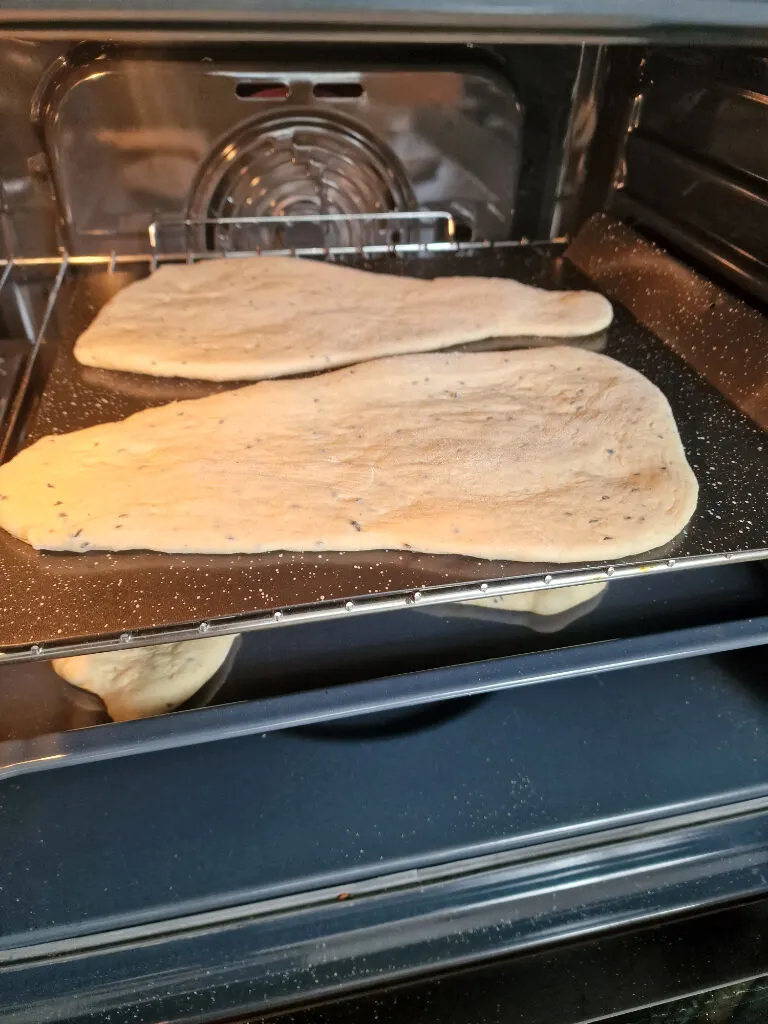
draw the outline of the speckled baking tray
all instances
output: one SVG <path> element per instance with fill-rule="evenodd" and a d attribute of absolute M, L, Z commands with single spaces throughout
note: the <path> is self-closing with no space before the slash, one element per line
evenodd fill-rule
<path fill-rule="evenodd" d="M 211 634 L 276 626 L 330 616 L 356 614 L 628 575 L 768 556 L 768 519 L 764 481 L 768 479 L 768 434 L 733 404 L 695 371 L 663 341 L 665 322 L 652 331 L 617 303 L 615 321 L 604 337 L 585 341 L 644 373 L 667 394 L 701 490 L 698 509 L 686 531 L 664 549 L 609 564 L 537 565 L 401 552 L 301 554 L 280 553 L 252 556 L 186 556 L 145 553 L 42 554 L 4 534 L 0 535 L 0 647 L 9 660 Z M 139 263 L 130 267 L 71 267 L 65 276 L 40 352 L 36 383 L 26 403 L 26 418 L 18 443 L 24 445 L 47 433 L 58 433 L 122 417 L 141 408 L 179 398 L 201 396 L 230 385 L 157 379 L 82 368 L 72 359 L 72 343 L 112 293 L 149 269 Z M 387 254 L 360 262 L 371 270 L 429 276 L 452 274 L 506 276 L 548 286 L 584 286 L 585 278 L 558 246 L 544 247 L 469 247 L 429 255 Z M 692 308 L 672 306 L 664 314 L 674 324 L 680 316 L 695 325 L 694 348 L 727 347 L 735 381 L 744 356 L 727 333 L 725 296 L 715 317 L 692 319 Z M 624 288 L 648 291 L 647 273 L 659 288 L 672 274 L 695 276 L 651 247 L 638 246 L 635 273 L 621 277 Z M 574 250 L 581 261 L 618 259 L 632 238 L 606 243 L 606 226 L 592 227 L 592 236 Z M 694 306 L 703 299 L 693 287 L 685 294 Z M 628 297 L 611 285 L 613 300 L 628 303 Z M 768 348 L 768 325 L 759 318 Z"/>

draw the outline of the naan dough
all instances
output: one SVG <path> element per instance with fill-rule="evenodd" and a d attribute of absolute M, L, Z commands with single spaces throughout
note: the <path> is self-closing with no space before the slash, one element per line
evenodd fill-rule
<path fill-rule="evenodd" d="M 113 721 L 124 721 L 148 717 L 169 711 L 183 704 L 209 681 L 223 664 L 236 636 L 218 636 L 209 638 L 52 660 L 53 669 L 65 680 L 100 697 Z"/>
<path fill-rule="evenodd" d="M 527 561 L 558 562 L 616 558 L 666 544 L 684 527 L 696 506 L 697 482 L 687 463 L 669 405 L 659 390 L 640 374 L 605 356 L 565 347 L 499 353 L 418 355 L 375 361 L 311 378 L 261 383 L 204 398 L 142 411 L 120 422 L 41 439 L 0 468 L 0 526 L 34 546 L 51 550 L 130 549 L 208 553 L 400 549 Z"/>
<path fill-rule="evenodd" d="M 263 379 L 333 368 L 388 355 L 435 350 L 490 337 L 513 335 L 564 337 L 587 335 L 605 328 L 612 320 L 611 304 L 599 294 L 580 291 L 546 291 L 509 280 L 457 277 L 430 281 L 363 271 L 319 261 L 281 257 L 210 259 L 194 265 L 169 265 L 124 289 L 106 305 L 75 345 L 75 357 L 85 365 L 147 374 L 217 380 Z"/>

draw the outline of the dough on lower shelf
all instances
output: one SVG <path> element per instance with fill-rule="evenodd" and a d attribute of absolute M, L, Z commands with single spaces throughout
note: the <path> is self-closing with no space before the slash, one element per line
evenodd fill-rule
<path fill-rule="evenodd" d="M 592 600 L 604 591 L 607 585 L 606 581 L 562 587 L 555 587 L 518 594 L 510 594 L 501 596 L 468 600 L 460 603 L 470 607 L 485 607 L 514 612 L 523 612 L 541 616 L 557 615 L 570 610 Z"/>
<path fill-rule="evenodd" d="M 52 660 L 53 669 L 67 682 L 95 694 L 102 699 L 113 721 L 124 721 L 148 717 L 172 710 L 183 704 L 202 688 L 222 666 L 235 640 L 236 636 L 219 636 Z"/>
<path fill-rule="evenodd" d="M 496 622 L 512 627 L 519 627 L 539 633 L 556 633 L 596 610 L 607 587 L 607 581 L 569 586 L 559 586 L 525 593 L 483 598 L 476 598 L 444 604 L 427 605 L 420 608 L 421 613 L 444 619 L 472 619 L 487 623 Z"/>

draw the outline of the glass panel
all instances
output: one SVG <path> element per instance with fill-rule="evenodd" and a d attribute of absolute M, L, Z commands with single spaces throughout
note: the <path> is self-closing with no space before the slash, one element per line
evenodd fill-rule
<path fill-rule="evenodd" d="M 618 1024 L 764 1024 L 768 1019 L 768 978 L 764 977 L 751 982 L 741 983 L 643 1010 L 630 1012 L 610 1019 Z"/>

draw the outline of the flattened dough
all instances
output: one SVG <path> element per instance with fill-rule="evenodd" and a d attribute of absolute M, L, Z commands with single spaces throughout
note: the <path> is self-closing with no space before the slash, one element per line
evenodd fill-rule
<path fill-rule="evenodd" d="M 427 281 L 363 271 L 324 262 L 283 257 L 211 259 L 194 265 L 169 265 L 120 291 L 102 310 L 75 345 L 75 356 L 84 365 L 155 375 L 217 380 L 263 379 L 333 368 L 388 355 L 438 350 L 466 342 L 504 336 L 576 337 L 604 329 L 612 320 L 611 304 L 599 294 L 581 291 L 551 292 L 508 280 L 458 277 Z"/>
<path fill-rule="evenodd" d="M 377 361 L 305 379 L 265 382 L 211 396 L 142 411 L 123 421 L 41 439 L 0 468 L 0 526 L 34 546 L 50 550 L 143 549 L 172 552 L 225 553 L 284 550 L 341 551 L 394 548 L 502 559 L 562 562 L 614 558 L 651 549 L 672 539 L 686 524 L 696 506 L 697 484 L 686 460 L 669 405 L 659 390 L 641 375 L 608 357 L 567 347 L 502 352 L 417 355 Z"/>
<path fill-rule="evenodd" d="M 235 640 L 235 636 L 221 636 L 195 640 L 52 660 L 53 669 L 69 683 L 95 694 L 102 699 L 113 721 L 125 721 L 153 716 L 179 707 L 198 691 L 222 666 Z"/>

